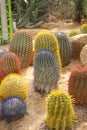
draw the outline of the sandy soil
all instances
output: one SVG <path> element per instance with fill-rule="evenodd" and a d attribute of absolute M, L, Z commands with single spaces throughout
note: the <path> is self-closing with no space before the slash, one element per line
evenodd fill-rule
<path fill-rule="evenodd" d="M 23 76 L 26 80 L 28 84 L 29 88 L 29 93 L 27 99 L 26 98 L 27 110 L 26 115 L 21 119 L 16 121 L 10 122 L 12 123 L 8 123 L 4 120 L 1 120 L 0 123 L 0 130 L 48 130 L 45 125 L 44 120 L 45 122 L 46 113 L 45 104 L 45 100 L 46 96 L 42 96 L 38 93 L 34 91 L 33 80 L 33 67 L 30 67 L 24 70 L 22 70 L 22 74 Z M 75 60 L 72 60 L 70 64 L 66 67 L 65 66 L 62 70 L 60 79 L 58 83 L 59 84 L 59 88 L 67 92 L 68 88 L 68 82 L 71 71 L 74 67 L 80 64 L 79 61 Z M 77 125 L 71 130 L 87 130 L 87 106 L 85 106 L 83 107 L 74 105 L 74 106 L 76 113 L 76 114 L 78 121 Z M 8 50 L 9 45 L 5 45 L 7 46 L 0 46 L 0 49 L 4 49 Z"/>

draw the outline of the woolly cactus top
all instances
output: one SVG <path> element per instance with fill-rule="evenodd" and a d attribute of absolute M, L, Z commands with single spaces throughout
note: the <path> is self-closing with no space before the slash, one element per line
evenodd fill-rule
<path fill-rule="evenodd" d="M 11 96 L 17 96 L 23 99 L 25 99 L 28 93 L 28 86 L 26 82 L 22 76 L 18 74 L 10 74 L 6 76 L 2 81 L 0 87 L 0 96 L 4 99 L 5 99 Z"/>

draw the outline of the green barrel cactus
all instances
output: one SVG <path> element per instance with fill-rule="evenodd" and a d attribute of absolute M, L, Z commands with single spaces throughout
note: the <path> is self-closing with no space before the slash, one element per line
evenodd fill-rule
<path fill-rule="evenodd" d="M 69 80 L 68 91 L 70 95 L 72 95 L 75 100 L 76 105 L 77 104 L 81 104 L 82 105 L 87 104 L 87 68 L 80 66 L 76 66 L 78 67 L 75 67 L 71 73 Z"/>
<path fill-rule="evenodd" d="M 25 115 L 26 109 L 26 105 L 24 101 L 20 98 L 15 96 L 11 96 L 13 97 L 7 98 L 7 99 L 3 101 L 1 108 L 1 112 L 4 119 L 6 119 L 6 121 L 11 121 L 16 120 L 21 118 Z"/>
<path fill-rule="evenodd" d="M 75 36 L 80 34 L 82 33 L 78 30 L 72 29 L 74 30 L 69 31 L 68 36 L 70 37 Z"/>
<path fill-rule="evenodd" d="M 33 44 L 32 39 L 28 30 L 19 30 L 13 35 L 10 46 L 10 51 L 15 53 L 20 59 L 21 60 L 21 64 L 22 68 L 25 68 L 29 66 L 29 64 L 31 56 L 33 49 Z"/>
<path fill-rule="evenodd" d="M 73 107 L 72 100 L 68 93 L 66 93 L 61 90 L 56 90 L 52 91 L 47 97 L 46 100 L 46 107 L 47 111 L 46 122 L 47 126 L 52 130 L 65 130 L 73 127 L 76 120 L 75 113 Z"/>
<path fill-rule="evenodd" d="M 34 83 L 35 89 L 41 92 L 47 92 L 47 93 L 53 89 L 57 88 L 58 86 L 57 82 L 58 82 L 59 77 L 60 73 L 59 74 L 58 64 L 56 59 L 54 55 L 48 50 L 43 50 L 39 51 L 35 56 L 34 61 Z"/>
<path fill-rule="evenodd" d="M 72 52 L 72 46 L 67 37 L 64 33 L 60 32 L 55 32 L 55 35 L 57 39 L 60 46 L 60 53 L 62 65 L 63 67 L 69 64 L 71 60 Z"/>
<path fill-rule="evenodd" d="M 52 32 L 45 30 L 40 32 L 36 35 L 36 36 L 34 44 L 35 48 L 35 54 L 39 51 L 43 49 L 45 49 L 49 50 L 53 53 L 56 58 L 58 62 L 59 68 L 61 71 L 61 63 L 60 54 L 58 42 L 55 36 Z"/>
<path fill-rule="evenodd" d="M 25 80 L 21 75 L 17 74 L 10 74 L 6 76 L 2 81 L 0 87 L 0 98 L 1 96 L 3 100 L 4 99 L 8 98 L 12 96 L 17 96 L 21 98 L 21 99 L 25 99 L 28 93 L 28 86 Z"/>
<path fill-rule="evenodd" d="M 1 59 L 1 67 L 2 71 L 5 75 L 13 73 L 19 73 L 20 75 L 21 69 L 21 64 L 19 58 L 16 56 L 17 55 L 11 52 L 8 52 L 4 54 Z"/>
<path fill-rule="evenodd" d="M 0 60 L 1 58 L 7 51 L 5 50 L 0 50 Z"/>

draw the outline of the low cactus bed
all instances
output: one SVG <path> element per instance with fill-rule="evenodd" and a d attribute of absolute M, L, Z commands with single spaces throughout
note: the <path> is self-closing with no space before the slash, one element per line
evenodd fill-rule
<path fill-rule="evenodd" d="M 80 34 L 81 32 L 77 30 L 71 30 L 68 34 L 69 37 L 75 36 Z"/>

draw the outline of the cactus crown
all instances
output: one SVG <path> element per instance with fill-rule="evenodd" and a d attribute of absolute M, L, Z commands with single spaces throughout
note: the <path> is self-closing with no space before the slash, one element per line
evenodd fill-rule
<path fill-rule="evenodd" d="M 87 84 L 87 68 L 80 66 L 76 66 L 78 67 L 74 68 L 70 76 L 69 80 L 69 84 L 68 88 L 69 94 L 73 96 L 75 99 L 75 103 L 78 104 L 83 104 L 81 105 L 86 104 L 87 104 L 87 86 L 86 88 Z"/>
<path fill-rule="evenodd" d="M 59 74 L 61 73 L 59 73 L 57 61 L 54 55 L 48 50 L 42 50 L 38 52 L 35 57 L 34 62 L 34 86 L 39 90 L 48 92 L 53 89 L 56 88 L 57 88 L 57 83 L 59 78 Z"/>
<path fill-rule="evenodd" d="M 3 101 L 1 108 L 2 116 L 8 121 L 9 121 L 21 118 L 22 117 L 23 117 L 26 111 L 26 105 L 22 99 L 21 101 L 21 98 L 15 96 L 11 96 L 13 97 L 7 98 L 7 99 Z"/>
<path fill-rule="evenodd" d="M 18 55 L 21 61 L 21 64 L 22 68 L 25 68 L 29 66 L 29 64 L 30 60 L 29 62 L 33 48 L 33 44 L 32 39 L 28 30 L 20 30 L 16 32 L 12 38 L 10 47 L 10 51 L 13 52 Z"/>
<path fill-rule="evenodd" d="M 55 36 L 52 32 L 46 30 L 39 32 L 36 36 L 35 41 L 34 45 L 35 43 L 35 53 L 36 53 L 41 50 L 44 49 L 50 50 L 54 55 L 56 58 L 58 62 L 60 70 L 61 68 L 61 62 L 59 50 L 58 42 Z"/>
<path fill-rule="evenodd" d="M 28 86 L 26 82 L 22 76 L 18 74 L 10 74 L 6 76 L 2 81 L 0 87 L 0 96 L 4 99 L 5 99 L 11 96 L 17 96 L 23 99 L 25 99 L 28 93 Z"/>
<path fill-rule="evenodd" d="M 13 53 L 12 52 L 8 52 L 4 54 L 1 59 L 1 66 L 3 73 L 7 74 L 14 73 L 20 73 L 21 67 L 20 61 L 18 57 Z"/>
<path fill-rule="evenodd" d="M 48 95 L 46 99 L 47 115 L 46 122 L 48 127 L 51 129 L 60 130 L 58 129 L 65 130 L 66 128 L 70 128 L 74 125 L 75 119 L 75 115 L 72 104 L 72 100 L 68 93 L 66 93 L 61 90 L 55 90 L 53 91 Z"/>

